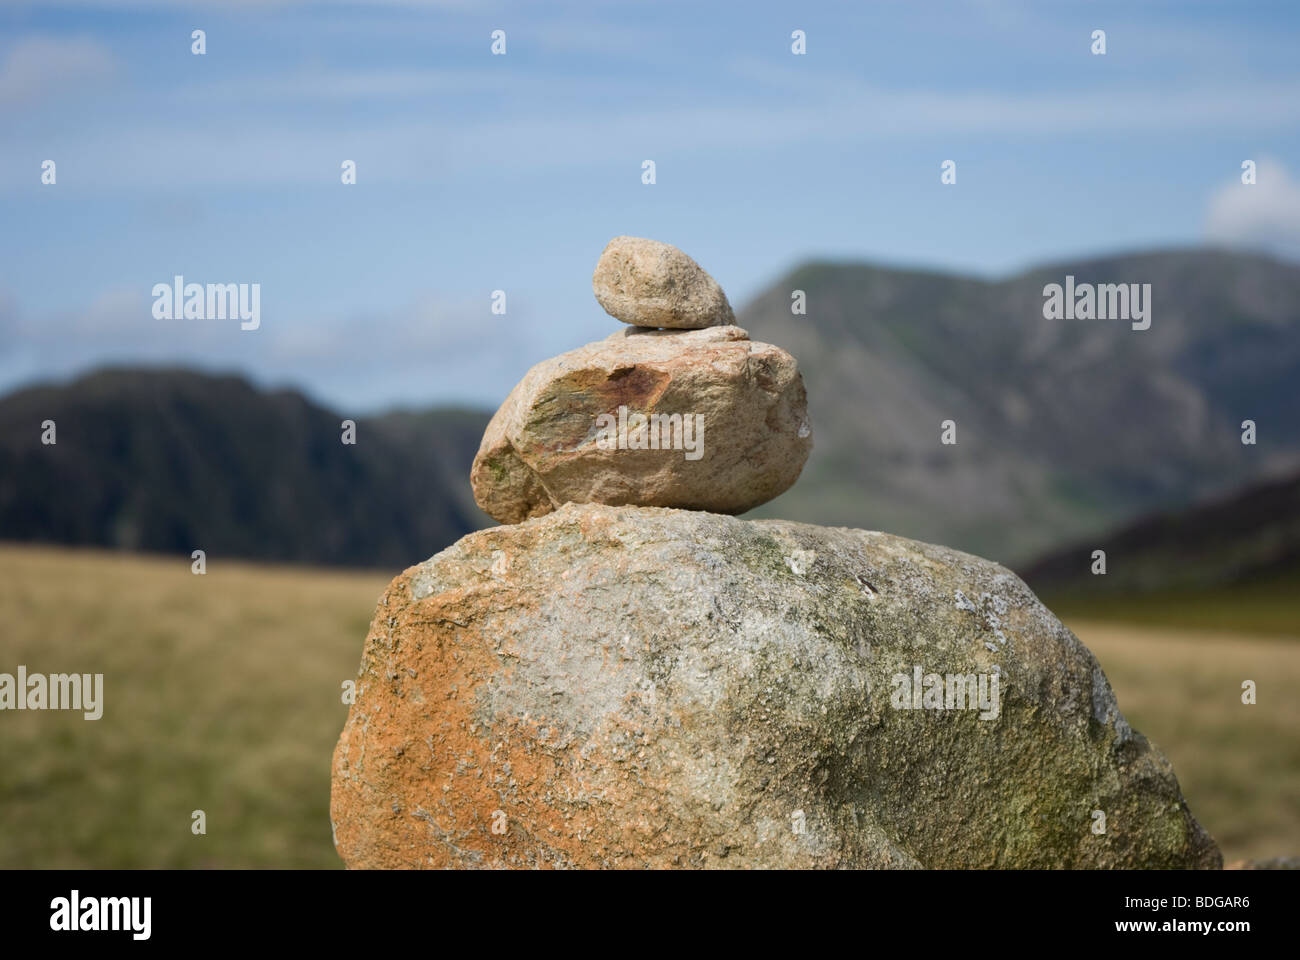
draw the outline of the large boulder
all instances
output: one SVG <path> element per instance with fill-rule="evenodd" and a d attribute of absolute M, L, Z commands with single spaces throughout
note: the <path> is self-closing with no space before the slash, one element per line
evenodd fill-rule
<path fill-rule="evenodd" d="M 812 447 L 804 386 L 793 357 L 774 345 L 752 342 L 740 327 L 722 326 L 698 330 L 621 329 L 606 339 L 539 363 L 526 374 L 490 421 L 471 470 L 471 483 L 478 506 L 501 523 L 513 523 L 549 512 L 566 502 L 677 507 L 738 514 L 772 499 L 795 483 Z"/>
<path fill-rule="evenodd" d="M 664 509 L 570 505 L 538 520 L 477 532 L 396 578 L 381 599 L 365 644 L 354 703 L 334 755 L 331 815 L 338 851 L 350 867 L 1098 867 L 1219 868 L 1219 850 L 1190 813 L 1166 759 L 1125 721 L 1092 654 L 1007 569 L 973 556 L 880 533 Z"/>

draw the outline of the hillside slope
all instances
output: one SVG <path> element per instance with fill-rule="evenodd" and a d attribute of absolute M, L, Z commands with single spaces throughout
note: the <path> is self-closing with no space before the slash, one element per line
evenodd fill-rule
<path fill-rule="evenodd" d="M 1040 592 L 1067 592 L 1082 598 L 1091 595 L 1187 590 L 1273 583 L 1290 579 L 1300 612 L 1300 473 L 1282 480 L 1263 483 L 1218 500 L 1177 511 L 1150 516 L 1118 530 L 1055 551 L 1023 569 L 1023 577 Z M 1092 552 L 1099 548 L 1106 552 L 1107 570 L 1105 576 L 1092 574 Z"/>
<path fill-rule="evenodd" d="M 779 344 L 797 356 L 808 390 L 816 446 L 803 476 L 791 491 L 758 511 L 762 515 L 884 530 L 969 550 L 1008 563 L 1028 560 L 1059 544 L 1106 530 L 1153 510 L 1174 507 L 1300 466 L 1300 267 L 1259 256 L 1195 250 L 1132 255 L 1049 266 L 995 282 L 933 273 L 816 262 L 795 270 L 745 307 L 738 320 L 756 338 Z M 1151 283 L 1152 324 L 1137 332 L 1124 320 L 1044 320 L 1043 286 L 1071 274 L 1081 283 Z M 1242 446 L 1239 424 L 1247 418 L 1258 422 L 1258 445 Z M 791 292 L 798 289 L 807 295 L 807 316 L 791 315 Z M 941 421 L 957 423 L 957 444 L 940 445 Z"/>
<path fill-rule="evenodd" d="M 341 443 L 341 417 L 293 391 L 264 392 L 239 377 L 207 375 L 183 370 L 114 369 L 96 372 L 64 385 L 35 387 L 0 398 L 0 539 L 105 546 L 157 552 L 190 552 L 294 562 L 399 567 L 420 561 L 481 525 L 450 478 L 459 475 L 463 487 L 485 416 L 427 413 L 417 423 L 405 424 L 401 416 L 358 421 L 355 446 Z M 57 444 L 41 444 L 41 422 L 56 422 Z"/>

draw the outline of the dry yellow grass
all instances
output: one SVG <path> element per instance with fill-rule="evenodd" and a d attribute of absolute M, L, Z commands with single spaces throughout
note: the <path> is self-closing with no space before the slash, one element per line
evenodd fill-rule
<path fill-rule="evenodd" d="M 328 818 L 330 754 L 345 717 L 340 685 L 355 674 L 370 616 L 387 579 L 383 574 L 335 572 L 229 563 L 209 556 L 207 575 L 192 575 L 189 557 L 166 558 L 0 546 L 1 671 L 104 673 L 104 717 L 93 722 L 69 712 L 4 712 L 0 722 L 0 867 L 337 867 Z M 207 835 L 191 834 L 191 811 L 206 811 Z"/>
<path fill-rule="evenodd" d="M 1122 711 L 1130 722 L 1161 747 L 1171 761 L 1193 813 L 1220 844 L 1226 861 L 1300 854 L 1300 672 L 1300 643 L 1294 638 L 1156 628 L 1067 620 L 1067 624 L 1097 657 L 1112 684 Z M 1242 681 L 1253 680 L 1258 688 L 1256 705 L 1242 704 Z"/>
<path fill-rule="evenodd" d="M 62 712 L 4 712 L 0 725 L 0 867 L 339 867 L 328 824 L 330 755 L 346 715 L 340 685 L 354 676 L 372 609 L 389 576 L 373 572 L 338 572 L 210 561 L 206 576 L 192 575 L 189 557 L 144 557 L 93 551 L 0 546 L 0 671 L 104 673 L 105 707 L 100 721 Z M 1170 755 L 1193 810 L 1223 846 L 1226 859 L 1300 853 L 1300 650 L 1298 643 L 1070 621 L 1073 628 L 1098 655 L 1130 720 Z M 1260 685 L 1258 706 L 1240 705 L 1240 681 L 1253 678 Z M 191 834 L 191 811 L 207 812 L 207 835 Z"/>

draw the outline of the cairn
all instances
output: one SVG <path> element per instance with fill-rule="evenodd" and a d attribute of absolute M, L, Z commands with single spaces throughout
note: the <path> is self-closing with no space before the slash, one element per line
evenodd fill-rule
<path fill-rule="evenodd" d="M 885 533 L 727 516 L 763 503 L 795 483 L 811 447 L 804 388 L 793 357 L 776 347 L 748 340 L 717 283 L 683 252 L 656 241 L 618 237 L 605 248 L 592 279 L 598 301 L 626 326 L 606 339 L 541 363 L 528 372 L 491 421 L 472 469 L 475 499 L 504 525 L 478 531 L 396 576 L 380 599 L 365 642 L 352 705 L 332 759 L 331 827 L 343 862 L 353 868 L 1162 868 L 1219 868 L 1222 855 L 1189 810 L 1166 758 L 1126 722 L 1098 662 L 1013 573 L 985 559 Z"/>

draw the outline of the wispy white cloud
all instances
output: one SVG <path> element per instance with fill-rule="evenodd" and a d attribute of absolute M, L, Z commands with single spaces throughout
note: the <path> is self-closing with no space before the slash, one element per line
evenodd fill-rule
<path fill-rule="evenodd" d="M 69 92 L 93 88 L 101 85 L 117 73 L 118 65 L 112 54 L 104 45 L 90 38 L 31 35 L 20 38 L 7 52 L 0 66 L 0 105 L 24 105 Z"/>
<path fill-rule="evenodd" d="M 178 101 L 211 104 L 240 103 L 254 105 L 270 102 L 328 102 L 341 103 L 370 100 L 388 103 L 404 98 L 488 93 L 511 89 L 518 79 L 503 71 L 427 69 L 311 70 L 268 76 L 246 76 L 217 83 L 181 86 L 167 94 Z"/>
<path fill-rule="evenodd" d="M 0 290 L 0 337 L 15 348 L 0 356 L 0 383 L 6 385 L 67 377 L 104 364 L 183 364 L 209 369 L 242 369 L 261 382 L 305 385 L 318 395 L 356 410 L 375 410 L 413 397 L 495 404 L 533 363 L 573 346 L 535 324 L 521 323 L 529 305 L 512 300 L 508 316 L 490 316 L 488 298 L 472 303 L 423 294 L 395 308 L 350 310 L 307 318 L 274 289 L 262 287 L 262 325 L 257 331 L 241 331 L 238 321 L 155 319 L 147 287 L 117 287 L 105 290 L 82 308 L 55 312 L 20 308 L 15 299 Z M 485 324 L 499 326 L 491 351 L 483 350 Z"/>
<path fill-rule="evenodd" d="M 477 4 L 490 5 L 482 0 L 0 0 L 0 7 L 27 8 L 58 6 L 68 8 L 98 8 L 115 12 L 135 10 L 201 10 L 206 9 L 227 11 L 240 9 L 259 10 L 313 6 L 325 6 L 345 8 L 445 8 L 454 9 L 471 8 Z"/>
<path fill-rule="evenodd" d="M 571 22 L 542 22 L 527 30 L 523 36 L 524 41 L 534 43 L 538 49 L 551 54 L 574 54 L 599 57 L 616 57 L 624 62 L 628 59 L 661 61 L 663 56 L 662 51 L 675 41 L 673 37 L 662 30 L 649 28 L 642 24 L 600 24 Z"/>
<path fill-rule="evenodd" d="M 326 74 L 315 79 L 283 79 L 269 85 L 269 97 L 373 97 L 383 100 L 402 90 L 413 94 L 447 84 L 491 82 L 510 94 L 508 106 L 468 116 L 431 101 L 428 115 L 415 121 L 408 115 L 340 123 L 328 110 L 307 114 L 252 106 L 260 88 L 251 83 L 243 96 L 235 83 L 223 113 L 206 110 L 202 124 L 180 117 L 163 127 L 148 119 L 127 124 L 120 121 L 52 132 L 45 139 L 50 155 L 94 159 L 81 181 L 89 186 L 164 186 L 289 184 L 337 178 L 340 159 L 366 160 L 364 175 L 372 182 L 437 182 L 452 173 L 486 169 L 533 172 L 548 168 L 584 169 L 641 159 L 651 147 L 657 154 L 872 143 L 955 136 L 1090 138 L 1140 134 L 1287 130 L 1300 125 L 1300 81 L 1251 84 L 1248 90 L 1225 87 L 1056 94 L 886 89 L 837 77 L 805 77 L 789 83 L 789 94 L 699 101 L 689 107 L 646 100 L 621 112 L 593 111 L 592 105 L 554 96 L 546 81 L 483 79 L 476 74 L 379 71 Z M 0 157 L 0 184 L 22 182 L 19 157 Z M 754 65 L 741 63 L 732 68 L 739 74 L 758 73 Z M 778 73 L 767 82 L 781 90 L 786 78 Z M 214 130 L 219 130 L 220 151 L 213 151 Z"/>
<path fill-rule="evenodd" d="M 1210 241 L 1267 250 L 1287 257 L 1300 258 L 1300 181 L 1293 179 L 1284 165 L 1276 159 L 1263 157 L 1256 162 L 1256 182 L 1252 185 L 1242 183 L 1239 177 L 1219 188 L 1209 200 L 1204 234 Z"/>

